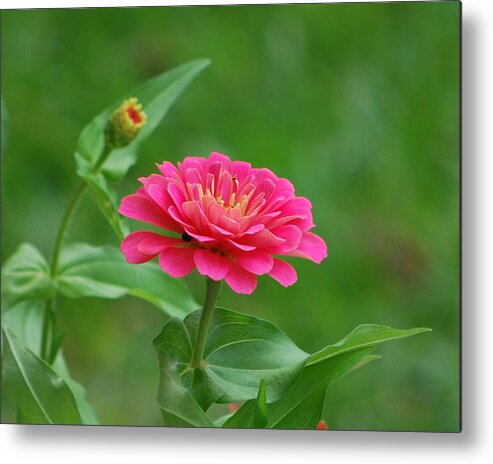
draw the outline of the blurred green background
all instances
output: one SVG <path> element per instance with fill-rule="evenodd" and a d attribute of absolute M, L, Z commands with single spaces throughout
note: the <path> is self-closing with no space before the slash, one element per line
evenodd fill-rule
<path fill-rule="evenodd" d="M 33 242 L 49 257 L 61 216 L 76 182 L 73 153 L 79 131 L 101 109 L 151 76 L 195 58 L 210 57 L 213 63 L 187 90 L 152 137 L 142 147 L 140 160 L 118 189 L 122 196 L 138 188 L 136 177 L 153 173 L 155 162 L 220 151 L 291 179 L 299 194 L 312 199 L 316 231 L 329 244 L 329 258 L 320 265 L 297 260 L 298 284 L 286 289 L 264 276 L 253 296 L 240 296 L 225 287 L 220 304 L 274 321 L 304 350 L 314 350 L 339 339 L 361 323 L 381 323 L 397 327 L 430 326 L 434 332 L 378 348 L 383 359 L 346 377 L 328 390 L 324 416 L 332 429 L 457 431 L 459 424 L 459 4 L 455 2 L 406 2 L 402 3 L 262 6 L 2 11 L 2 96 L 9 116 L 3 139 L 2 253 L 4 261 L 23 241 Z M 156 399 L 159 366 L 151 343 L 167 318 L 151 305 L 129 297 L 115 302 L 88 299 L 60 301 L 59 328 L 66 331 L 64 346 L 74 377 L 86 386 L 103 424 L 159 425 L 161 421 Z M 83 240 L 94 244 L 115 243 L 114 235 L 88 195 L 73 225 L 70 240 Z M 186 278 L 200 302 L 203 294 L 203 281 L 196 275 Z M 12 404 L 5 398 L 2 418 L 13 420 Z"/>

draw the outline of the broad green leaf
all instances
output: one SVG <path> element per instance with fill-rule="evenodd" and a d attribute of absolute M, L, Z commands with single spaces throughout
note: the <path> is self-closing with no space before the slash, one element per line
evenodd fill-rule
<path fill-rule="evenodd" d="M 158 400 L 166 425 L 173 426 L 214 427 L 213 423 L 192 396 L 188 388 L 183 385 L 181 374 L 187 367 L 179 360 L 188 359 L 191 355 L 191 343 L 183 323 L 179 318 L 173 318 L 168 321 L 163 331 L 153 342 L 158 355 L 160 367 L 160 380 L 158 392 Z"/>
<path fill-rule="evenodd" d="M 189 369 L 201 312 L 200 310 L 190 314 L 179 326 L 175 320 L 171 320 L 165 325 L 161 334 L 154 342 L 157 349 L 166 352 L 181 375 L 181 383 L 204 411 L 214 402 L 227 403 L 251 399 L 256 397 L 263 379 L 266 385 L 268 400 L 273 401 L 280 397 L 294 381 L 301 370 L 308 354 L 299 349 L 293 342 L 274 325 L 269 322 L 222 308 L 216 308 L 213 315 L 205 348 L 203 368 Z"/>
<path fill-rule="evenodd" d="M 348 335 L 335 344 L 326 347 L 310 356 L 307 364 L 311 364 L 358 349 L 367 347 L 371 347 L 387 341 L 404 338 L 424 332 L 428 332 L 432 330 L 428 328 L 396 329 L 387 326 L 370 324 L 365 324 L 359 326 Z"/>
<path fill-rule="evenodd" d="M 268 401 L 273 401 L 281 395 L 297 377 L 308 355 L 300 349 L 282 332 L 273 324 L 264 320 L 223 308 L 216 308 L 209 329 L 209 333 L 204 352 L 205 365 L 204 370 L 212 381 L 223 393 L 218 402 L 227 403 L 251 399 L 256 397 L 261 381 L 265 380 L 267 389 Z M 184 321 L 193 343 L 195 342 L 201 311 L 196 311 L 188 316 Z"/>
<path fill-rule="evenodd" d="M 9 310 L 18 302 L 29 299 L 48 299 L 52 297 L 56 290 L 56 286 L 50 276 L 49 265 L 39 251 L 32 245 L 28 243 L 23 243 L 17 250 L 7 261 L 4 265 L 2 271 L 2 305 L 3 311 Z"/>
<path fill-rule="evenodd" d="M 8 328 L 2 329 L 4 350 L 3 367 L 3 375 L 6 391 L 10 394 L 17 404 L 19 419 L 20 423 L 39 424 L 80 424 L 81 420 L 74 397 L 66 383 L 57 375 L 53 369 L 20 342 Z"/>
<path fill-rule="evenodd" d="M 210 59 L 199 59 L 164 73 L 148 81 L 141 86 L 124 96 L 105 109 L 84 128 L 79 138 L 75 156 L 77 167 L 77 173 L 86 180 L 94 192 L 99 205 L 104 214 L 119 236 L 125 235 L 126 224 L 117 213 L 116 195 L 107 181 L 117 182 L 121 180 L 132 165 L 136 162 L 139 145 L 153 132 L 175 101 L 201 71 L 210 64 Z M 103 152 L 105 144 L 104 137 L 104 130 L 109 117 L 112 113 L 128 97 L 137 97 L 147 115 L 147 122 L 135 140 L 127 146 L 113 151 L 97 173 L 95 169 L 97 162 Z"/>
<path fill-rule="evenodd" d="M 268 411 L 266 390 L 266 386 L 263 380 L 260 385 L 259 391 L 256 399 L 249 400 L 243 404 L 239 410 L 235 414 L 230 416 L 221 427 L 226 428 L 265 428 L 268 422 Z"/>
<path fill-rule="evenodd" d="M 17 340 L 34 354 L 39 357 L 41 341 L 44 302 L 39 300 L 27 300 L 18 304 L 9 312 L 2 314 L 2 325 L 15 335 Z M 81 420 L 82 424 L 98 424 L 98 419 L 92 406 L 87 402 L 86 393 L 83 387 L 70 376 L 63 354 L 60 350 L 52 366 L 51 367 L 58 376 L 63 379 L 71 391 L 75 399 Z"/>
<path fill-rule="evenodd" d="M 126 295 L 132 295 L 150 302 L 171 316 L 183 317 L 198 306 L 191 293 L 182 280 L 170 277 L 161 270 L 157 264 L 153 262 L 132 266 L 126 262 L 120 250 L 113 246 L 96 247 L 85 244 L 74 244 L 64 248 L 60 259 L 59 274 L 57 279 L 60 292 L 69 298 L 90 297 L 97 297 L 111 299 L 116 299 Z"/>

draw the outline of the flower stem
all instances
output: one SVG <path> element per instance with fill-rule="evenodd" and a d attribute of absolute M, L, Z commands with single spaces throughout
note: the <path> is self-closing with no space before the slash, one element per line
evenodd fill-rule
<path fill-rule="evenodd" d="M 68 232 L 68 228 L 78 205 L 87 187 L 87 182 L 81 181 L 73 195 L 66 209 L 56 240 L 50 270 L 51 277 L 55 278 L 57 274 L 61 249 L 65 238 Z M 53 305 L 54 301 L 53 298 L 46 301 L 44 313 L 41 344 L 41 355 L 42 359 L 49 363 L 52 362 L 55 321 L 55 317 Z"/>
<path fill-rule="evenodd" d="M 87 184 L 85 181 L 81 181 L 73 195 L 67 207 L 56 239 L 50 272 L 51 276 L 54 277 L 57 275 L 60 254 L 63 243 L 68 231 L 68 229 L 76 209 L 81 199 L 87 188 Z"/>
<path fill-rule="evenodd" d="M 79 184 L 70 201 L 66 209 L 56 238 L 50 270 L 50 275 L 54 280 L 57 275 L 61 250 L 71 222 L 78 205 L 88 186 L 88 185 L 83 179 Z M 53 362 L 54 352 L 55 317 L 54 306 L 54 297 L 46 301 L 43 320 L 41 344 L 41 349 L 40 351 L 42 359 L 49 363 Z M 97 173 L 111 152 L 109 147 L 105 146 L 104 150 L 96 164 L 94 165 L 93 172 Z"/>
<path fill-rule="evenodd" d="M 191 368 L 201 367 L 209 327 L 219 295 L 221 289 L 222 281 L 215 281 L 207 277 L 206 290 L 206 294 L 199 325 L 195 347 L 191 363 Z"/>

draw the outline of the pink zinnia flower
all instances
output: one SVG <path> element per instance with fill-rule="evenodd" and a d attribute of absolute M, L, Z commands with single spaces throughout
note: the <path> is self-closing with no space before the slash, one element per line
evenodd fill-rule
<path fill-rule="evenodd" d="M 231 161 L 229 157 L 213 152 L 208 158 L 196 157 L 187 157 L 176 167 L 169 161 L 157 166 L 161 173 L 138 179 L 144 184 L 136 193 L 123 198 L 119 211 L 124 215 L 179 234 L 177 238 L 146 231 L 140 231 L 129 234 L 121 243 L 121 250 L 129 263 L 144 263 L 159 255 L 159 263 L 163 271 L 174 277 L 183 277 L 196 268 L 200 274 L 207 276 L 216 281 L 224 279 L 236 293 L 251 294 L 256 287 L 258 275 L 267 274 L 284 286 L 292 285 L 297 279 L 296 272 L 292 266 L 277 256 L 291 256 L 304 258 L 320 263 L 327 255 L 327 247 L 322 238 L 308 231 L 313 228 L 310 200 L 295 196 L 294 186 L 286 179 L 278 178 L 271 170 L 252 168 L 249 163 L 241 161 Z"/>

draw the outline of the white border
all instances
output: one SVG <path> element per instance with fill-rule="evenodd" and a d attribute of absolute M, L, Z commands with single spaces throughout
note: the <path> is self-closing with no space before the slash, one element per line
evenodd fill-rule
<path fill-rule="evenodd" d="M 488 272 L 493 261 L 493 154 L 491 109 L 493 101 L 493 53 L 492 0 L 463 0 L 463 7 L 463 239 L 463 430 L 462 434 L 436 434 L 361 432 L 308 432 L 185 430 L 158 428 L 140 428 L 25 426 L 0 425 L 0 450 L 4 462 L 69 463 L 107 462 L 120 464 L 146 462 L 168 463 L 211 462 L 257 463 L 270 461 L 281 464 L 300 463 L 376 463 L 380 464 L 435 463 L 483 464 L 491 461 L 493 454 L 493 373 L 492 352 L 493 306 L 489 297 L 493 279 Z M 229 4 L 225 1 L 142 1 L 106 0 L 102 3 L 95 1 L 2 0 L 1 9 L 109 6 L 133 6 L 185 4 Z M 266 3 L 246 0 L 238 3 Z"/>

